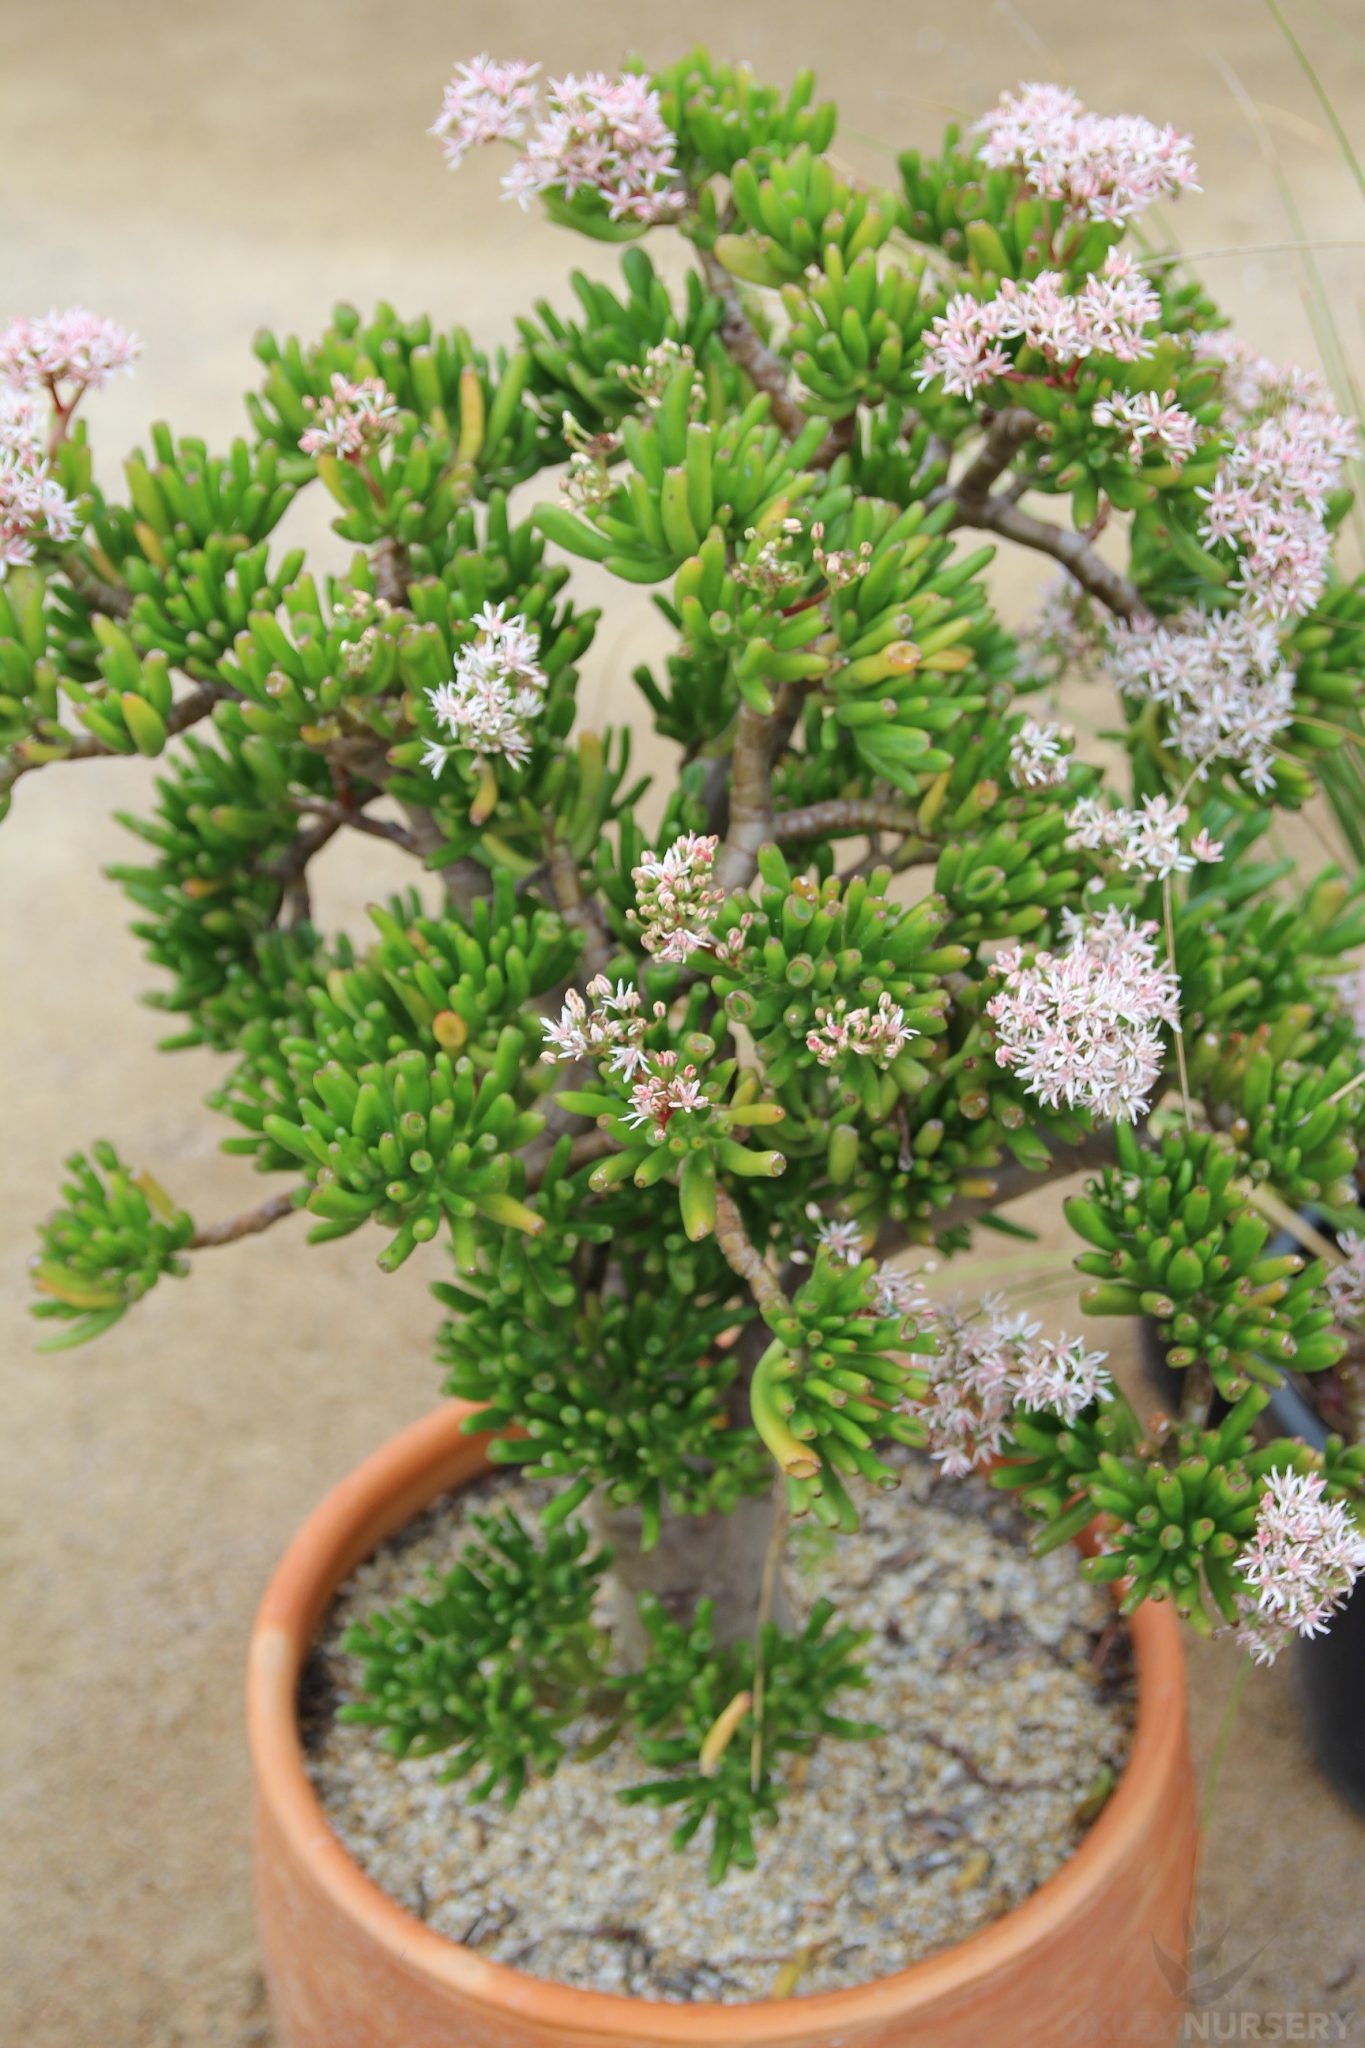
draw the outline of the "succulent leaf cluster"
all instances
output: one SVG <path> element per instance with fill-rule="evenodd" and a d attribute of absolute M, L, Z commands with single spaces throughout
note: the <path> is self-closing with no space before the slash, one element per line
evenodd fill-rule
<path fill-rule="evenodd" d="M 640 1509 L 643 1548 L 654 1547 L 664 1514 L 724 1512 L 768 1483 L 770 1470 L 752 1427 L 735 1425 L 728 1403 L 739 1368 L 732 1348 L 721 1342 L 733 1334 L 735 1309 L 724 1301 L 704 1307 L 667 1288 L 650 1289 L 633 1299 L 591 1299 L 575 1314 L 571 1303 L 521 1285 L 441 1285 L 437 1297 L 452 1312 L 437 1347 L 447 1371 L 445 1390 L 480 1405 L 474 1426 L 505 1431 L 492 1451 L 496 1463 L 523 1467 L 530 1476 L 562 1483 L 551 1512 L 554 1521 L 578 1508 L 597 1486 L 610 1506 Z"/>
<path fill-rule="evenodd" d="M 593 1548 L 586 1528 L 575 1519 L 537 1538 L 512 1512 L 474 1517 L 476 1534 L 428 1599 L 411 1598 L 348 1629 L 344 1645 L 359 1661 L 362 1697 L 339 1710 L 341 1719 L 379 1728 L 381 1746 L 397 1757 L 450 1754 L 445 1776 L 454 1780 L 478 1771 L 473 1796 L 486 1798 L 501 1786 L 505 1803 L 514 1804 L 532 1770 L 552 1773 L 563 1753 L 561 1730 L 583 1710 L 605 1679 L 606 1640 L 592 1618 L 593 1596 L 610 1554 Z"/>
<path fill-rule="evenodd" d="M 625 1801 L 682 1808 L 673 1846 L 684 1848 L 710 1820 L 709 1878 L 717 1883 L 732 1863 L 751 1868 L 757 1860 L 754 1827 L 771 1822 L 785 1790 L 780 1760 L 808 1753 L 822 1735 L 862 1740 L 885 1732 L 877 1726 L 834 1711 L 835 1697 L 867 1684 L 856 1655 L 864 1638 L 844 1625 L 830 1627 L 834 1609 L 818 1600 L 802 1630 L 786 1634 L 767 1624 L 757 1642 L 722 1647 L 714 1640 L 709 1603 L 701 1602 L 689 1627 L 674 1620 L 655 1598 L 641 1602 L 641 1616 L 650 1639 L 648 1660 L 625 1693 L 643 1762 L 661 1774 L 625 1791 Z M 761 1705 L 755 1701 L 760 1667 L 762 1679 Z"/>
<path fill-rule="evenodd" d="M 140 850 L 114 866 L 179 1046 L 212 1052 L 225 1147 L 274 1183 L 258 1210 L 203 1229 L 105 1143 L 75 1157 L 35 1265 L 36 1310 L 68 1344 L 96 1335 L 192 1258 L 307 1208 L 315 1241 L 379 1225 L 386 1273 L 410 1260 L 435 1283 L 446 1390 L 476 1404 L 495 1459 L 550 1486 L 541 1532 L 493 1519 L 436 1594 L 357 1631 L 365 1718 L 399 1755 L 449 1751 L 454 1772 L 510 1795 L 561 1760 L 571 1724 L 635 1733 L 653 1777 L 631 1795 L 681 1808 L 680 1840 L 708 1829 L 712 1875 L 752 1861 L 791 1753 L 859 1728 L 831 1703 L 858 1682 L 856 1639 L 819 1607 L 804 1628 L 722 1643 L 711 1610 L 646 1605 L 643 1666 L 623 1670 L 596 1603 L 609 1563 L 585 1533 L 598 1509 L 621 1510 L 655 1551 L 766 1493 L 842 1532 L 869 1487 L 895 1484 L 903 1446 L 1005 1445 L 996 1483 L 1018 1492 L 1046 1550 L 1102 1522 L 1093 1575 L 1265 1646 L 1289 1608 L 1263 1518 L 1274 1488 L 1360 1516 L 1365 1452 L 1338 1436 L 1323 1455 L 1269 1437 L 1263 1395 L 1286 1375 L 1337 1374 L 1343 1248 L 1362 1235 L 1364 881 L 1336 866 L 1309 877 L 1272 849 L 1276 814 L 1326 794 L 1357 866 L 1365 856 L 1365 583 L 1336 562 L 1354 429 L 1320 379 L 1260 359 L 1181 259 L 1155 255 L 1130 222 L 1193 177 L 1188 140 L 1137 120 L 1106 124 L 1059 87 L 1027 87 L 876 182 L 850 174 L 809 72 L 782 88 L 698 49 L 664 70 L 548 82 L 549 118 L 528 112 L 533 66 L 463 66 L 437 127 L 452 165 L 486 139 L 525 144 L 508 189 L 558 225 L 624 248 L 616 281 L 575 273 L 491 345 L 420 315 L 339 305 L 315 340 L 261 334 L 243 433 L 222 452 L 159 423 L 106 490 L 90 444 L 100 384 L 138 345 L 87 314 L 56 317 L 40 377 L 29 322 L 4 331 L 21 390 L 0 422 L 0 816 L 31 772 L 98 756 L 157 758 L 155 795 L 127 824 Z M 1143 1426 L 1080 1340 L 1055 1343 L 1009 1307 L 940 1315 L 887 1260 L 914 1246 L 951 1260 L 983 1229 L 1030 1234 L 1011 1200 L 1084 1171 L 1067 1205 L 1089 1314 L 1153 1320 L 1187 1391 L 1180 1416 Z M 408 856 L 414 881 L 350 931 L 326 930 L 312 883 L 338 838 Z M 628 711 L 593 712 L 647 590 L 663 643 L 632 679 L 655 744 L 637 771 Z M 1033 624 L 997 615 L 992 563 L 1006 547 L 1047 556 L 1065 580 Z M 280 526 L 310 491 L 345 547 L 318 569 Z M 1107 688 L 1105 713 L 1067 724 L 1055 698 L 1071 667 Z M 678 285 L 643 245 L 658 225 L 677 229 L 691 262 Z"/>
<path fill-rule="evenodd" d="M 40 1253 L 33 1263 L 32 1280 L 39 1297 L 34 1315 L 62 1323 L 61 1331 L 45 1341 L 44 1349 L 64 1348 L 104 1333 L 165 1274 L 183 1276 L 190 1268 L 183 1254 L 194 1236 L 194 1223 L 147 1171 L 132 1173 L 110 1142 L 101 1140 L 92 1145 L 90 1154 L 74 1153 L 66 1163 L 70 1179 L 62 1189 L 63 1203 L 42 1225 Z"/>
<path fill-rule="evenodd" d="M 1065 1207 L 1069 1223 L 1094 1249 L 1081 1254 L 1076 1265 L 1096 1279 L 1081 1299 L 1088 1313 L 1152 1316 L 1177 1369 L 1203 1363 L 1223 1396 L 1236 1400 L 1251 1382 L 1278 1385 L 1287 1368 L 1308 1373 L 1332 1365 L 1345 1349 L 1322 1291 L 1323 1263 L 1269 1249 L 1274 1226 L 1251 1200 L 1244 1180 L 1250 1163 L 1231 1135 L 1169 1131 L 1158 1148 L 1142 1148 L 1124 1126 L 1117 1127 L 1118 1163 Z"/>

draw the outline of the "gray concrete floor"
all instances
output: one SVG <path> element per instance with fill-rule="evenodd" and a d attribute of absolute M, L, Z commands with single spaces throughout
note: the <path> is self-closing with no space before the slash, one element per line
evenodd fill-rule
<path fill-rule="evenodd" d="M 298 1225 L 200 1261 L 94 1348 L 48 1360 L 33 1355 L 23 1266 L 66 1150 L 107 1133 L 206 1218 L 256 1199 L 199 1100 L 216 1075 L 207 1055 L 157 1055 L 158 1019 L 135 1003 L 149 979 L 102 864 L 129 854 L 113 811 L 146 802 L 149 768 L 93 762 L 26 781 L 1 838 L 5 1175 L 0 1197 L 0 1302 L 6 1370 L 4 1454 L 5 1762 L 0 2037 L 33 2048 L 237 2048 L 269 2039 L 256 1972 L 246 1868 L 246 1785 L 239 1717 L 240 1661 L 254 1601 L 288 1534 L 326 1487 L 436 1395 L 422 1261 L 384 1281 L 363 1239 L 303 1254 Z M 0 154 L 7 181 L 5 314 L 80 301 L 137 326 L 148 346 L 138 375 L 90 405 L 105 478 L 153 417 L 219 439 L 236 430 L 256 326 L 311 332 L 336 297 L 425 308 L 491 342 L 572 264 L 605 270 L 613 259 L 499 203 L 489 161 L 449 178 L 426 134 L 450 62 L 482 48 L 540 57 L 550 69 L 611 67 L 626 47 L 668 57 L 700 34 L 776 77 L 809 60 L 843 105 L 842 151 L 867 175 L 1021 77 L 1066 77 L 1094 104 L 1170 118 L 1195 132 L 1206 191 L 1179 208 L 1179 234 L 1249 335 L 1269 353 L 1314 359 L 1312 335 L 1271 166 L 1231 94 L 1224 66 L 1244 80 L 1315 239 L 1323 272 L 1358 361 L 1364 216 L 1317 107 L 1259 0 L 1159 0 L 1124 11 L 1053 0 L 813 4 L 813 0 L 553 8 L 541 0 L 388 0 L 243 0 L 235 7 L 9 0 L 0 81 Z M 1365 2001 L 1359 1830 L 1313 1778 L 1279 1672 L 1246 1701 L 1207 1842 L 1203 1909 L 1245 1972 L 1226 2003 L 1257 2012 L 1339 2013 Z M 1352 0 L 1289 0 L 1358 139 L 1365 100 L 1365 40 Z M 646 605 L 627 598 L 594 652 L 584 699 L 590 717 L 626 715 L 628 669 L 653 644 Z M 350 921 L 397 878 L 373 842 L 329 853 L 322 914 Z M 1195 1741 L 1207 1755 L 1233 1667 L 1221 1645 L 1193 1657 Z M 1007 606 L 1033 581 L 1031 565 L 1001 580 Z"/>

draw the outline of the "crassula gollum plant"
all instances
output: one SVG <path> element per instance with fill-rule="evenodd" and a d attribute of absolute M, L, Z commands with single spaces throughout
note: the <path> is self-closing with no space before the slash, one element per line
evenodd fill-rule
<path fill-rule="evenodd" d="M 614 286 L 574 274 L 575 313 L 539 302 L 493 355 L 423 319 L 342 307 L 315 343 L 261 336 L 245 432 L 224 454 L 158 426 L 115 497 L 93 484 L 83 400 L 137 352 L 132 337 L 81 311 L 9 325 L 0 480 L 3 782 L 101 754 L 164 758 L 123 885 L 181 1045 L 223 1055 L 212 1106 L 273 1192 L 227 1225 L 204 1226 L 103 1142 L 74 1157 L 33 1274 L 54 1343 L 93 1338 L 206 1249 L 304 1213 L 312 1241 L 358 1233 L 386 1272 L 420 1258 L 446 1315 L 435 1343 L 447 1391 L 478 1403 L 498 1460 L 553 1483 L 540 1531 L 494 1515 L 444 1586 L 358 1632 L 366 1718 L 398 1754 L 443 1752 L 486 1793 L 556 1767 L 571 1722 L 637 1739 L 648 1767 L 636 1796 L 673 1804 L 718 1871 L 751 1860 L 795 1749 L 857 1734 L 858 1642 L 824 1606 L 795 1627 L 772 1564 L 788 1517 L 853 1528 L 861 1491 L 897 1481 L 888 1445 L 924 1446 L 947 1474 L 992 1464 L 1055 1546 L 1102 1518 L 1093 1576 L 1242 1638 L 1258 1659 L 1325 1626 L 1365 1563 L 1360 1449 L 1265 1440 L 1257 1420 L 1279 1376 L 1331 1366 L 1360 1280 L 1269 1246 L 1278 1218 L 1307 1204 L 1349 1234 L 1364 1065 L 1345 974 L 1365 934 L 1365 888 L 1331 870 L 1304 881 L 1271 849 L 1276 814 L 1304 805 L 1333 750 L 1360 746 L 1365 587 L 1333 566 L 1354 433 L 1314 374 L 1262 361 L 1176 256 L 1153 253 L 1141 216 L 1196 179 L 1186 138 L 1032 84 L 880 186 L 855 183 L 830 154 L 836 116 L 803 75 L 786 94 L 699 52 L 662 71 L 541 81 L 529 63 L 461 64 L 434 129 L 454 166 L 479 142 L 511 143 L 510 196 L 624 255 Z M 1154 1319 L 1189 1392 L 1178 1417 L 1140 1421 L 1095 1350 L 993 1300 L 934 1307 L 900 1254 L 959 1255 L 1018 1195 L 1085 1174 L 1067 1204 L 1087 1314 Z M 587 730 L 575 694 L 597 619 L 572 594 L 581 561 L 654 598 L 673 639 L 662 665 L 619 680 L 620 727 Z M 340 833 L 370 834 L 412 855 L 413 888 L 376 906 L 363 943 L 316 928 L 309 863 Z M 994 614 L 985 578 L 997 543 L 1053 557 L 1063 577 L 1040 623 L 1019 638 Z M 330 492 L 351 566 L 321 577 L 273 536 L 298 492 Z M 1047 708 L 1047 691 L 1079 661 L 1109 736 L 1101 765 Z M 673 765 L 653 780 L 631 774 L 628 721 L 646 717 Z M 663 234 L 693 261 L 669 290 L 642 245 Z"/>

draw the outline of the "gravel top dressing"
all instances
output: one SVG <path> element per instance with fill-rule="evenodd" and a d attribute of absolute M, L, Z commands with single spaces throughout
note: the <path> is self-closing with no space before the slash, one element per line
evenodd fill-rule
<path fill-rule="evenodd" d="M 528 1788 L 515 1809 L 472 1803 L 461 1784 L 441 1784 L 442 1757 L 398 1763 L 378 1748 L 371 1730 L 336 1723 L 335 1707 L 353 1696 L 360 1663 L 338 1647 L 345 1627 L 404 1596 L 429 1594 L 429 1575 L 453 1565 L 471 1512 L 512 1505 L 529 1518 L 545 1496 L 543 1488 L 497 1478 L 442 1500 L 364 1563 L 341 1588 L 302 1680 L 301 1712 L 310 1773 L 334 1829 L 358 1863 L 386 1893 L 440 1932 L 504 1964 L 569 1985 L 662 2000 L 738 2001 L 851 1987 L 900 1969 L 975 1932 L 1020 1902 L 1072 1854 L 1097 1806 L 1105 1773 L 1122 1769 L 1134 1719 L 1125 1636 L 1109 1626 L 1110 1602 L 1082 1578 L 1070 1545 L 1039 1562 L 1027 1554 L 1028 1527 L 1013 1504 L 978 1481 L 944 1482 L 912 1457 L 900 1491 L 866 1498 L 861 1533 L 831 1541 L 798 1528 L 790 1547 L 790 1591 L 798 1610 L 826 1591 L 848 1623 L 873 1633 L 865 1651 L 871 1686 L 835 1704 L 890 1731 L 882 1739 L 821 1742 L 772 1828 L 758 1835 L 759 1866 L 709 1887 L 699 1847 L 674 1855 L 667 1812 L 620 1805 L 614 1793 L 651 1775 L 629 1741 Z"/>

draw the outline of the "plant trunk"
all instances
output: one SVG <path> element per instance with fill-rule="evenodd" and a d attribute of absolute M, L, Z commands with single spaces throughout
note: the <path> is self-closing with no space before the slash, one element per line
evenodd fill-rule
<path fill-rule="evenodd" d="M 743 1500 L 732 1512 L 685 1516 L 665 1513 L 658 1543 L 646 1553 L 640 1546 L 641 1523 L 637 1508 L 613 1509 L 595 1494 L 588 1510 L 595 1535 L 613 1548 L 614 1557 L 608 1580 L 612 1603 L 612 1629 L 629 1664 L 642 1663 L 647 1653 L 648 1640 L 638 1617 L 637 1598 L 642 1592 L 653 1592 L 676 1620 L 688 1620 L 701 1598 L 713 1599 L 717 1641 L 728 1643 L 752 1637 L 760 1619 L 765 1572 L 773 1542 L 781 1539 L 778 1524 L 779 1496 L 775 1490 L 767 1495 Z M 779 1569 L 773 1575 L 768 1617 L 781 1628 L 791 1627 L 790 1609 Z"/>

